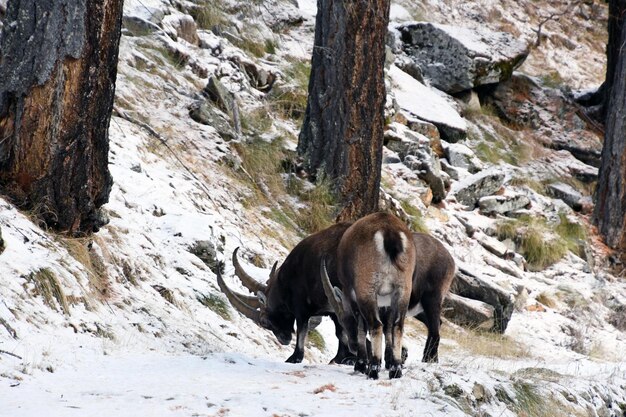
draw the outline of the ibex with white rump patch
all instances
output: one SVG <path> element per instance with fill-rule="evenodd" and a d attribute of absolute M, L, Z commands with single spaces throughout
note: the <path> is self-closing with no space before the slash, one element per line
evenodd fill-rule
<path fill-rule="evenodd" d="M 349 338 L 350 350 L 356 350 L 358 355 L 355 370 L 367 373 L 368 377 L 376 379 L 380 370 L 382 355 L 383 322 L 381 320 L 380 308 L 387 307 L 387 313 L 383 316 L 392 339 L 392 351 L 389 378 L 398 378 L 402 375 L 401 360 L 403 328 L 411 294 L 416 252 L 411 233 L 405 224 L 395 216 L 387 213 L 375 213 L 362 218 L 349 227 L 343 235 L 338 247 L 337 258 L 337 272 L 343 291 L 331 284 L 323 260 L 321 270 L 324 289 Z M 368 359 L 366 333 L 370 332 L 372 357 Z"/>

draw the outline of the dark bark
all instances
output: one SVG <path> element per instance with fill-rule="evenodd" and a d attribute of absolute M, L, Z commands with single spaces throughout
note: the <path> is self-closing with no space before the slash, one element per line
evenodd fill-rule
<path fill-rule="evenodd" d="M 108 201 L 112 180 L 108 168 L 108 129 L 113 103 L 122 13 L 122 0 L 17 0 L 9 2 L 0 41 L 0 186 L 19 206 L 33 210 L 50 226 L 58 230 L 79 233 L 95 231 L 101 224 L 98 208 Z"/>
<path fill-rule="evenodd" d="M 614 81 L 617 63 L 622 46 L 620 41 L 621 37 L 623 24 L 626 13 L 626 0 L 609 0 L 608 32 L 608 41 L 606 51 L 607 59 L 607 63 L 605 81 L 598 90 L 597 95 L 601 102 L 596 104 L 600 104 L 599 109 L 599 117 L 601 122 L 605 122 L 608 115 L 608 104 L 611 97 L 611 93 Z"/>
<path fill-rule="evenodd" d="M 626 0 L 609 0 L 608 30 L 608 40 L 606 49 L 607 63 L 605 80 L 601 86 L 594 92 L 584 95 L 576 100 L 583 106 L 587 107 L 587 114 L 596 120 L 601 123 L 605 123 L 607 115 L 608 105 L 614 80 L 618 56 L 622 46 L 620 42 L 623 23 L 626 16 Z"/>
<path fill-rule="evenodd" d="M 626 54 L 620 53 L 616 59 L 615 69 L 612 87 L 608 102 L 605 135 L 601 159 L 594 214 L 594 220 L 600 232 L 610 247 L 620 250 L 623 255 L 626 250 L 626 124 Z M 626 43 L 626 31 L 622 31 L 618 43 L 622 44 Z"/>
<path fill-rule="evenodd" d="M 321 175 L 333 181 L 343 207 L 337 219 L 344 220 L 353 220 L 377 210 L 379 193 L 383 138 L 385 93 L 384 76 L 385 41 L 389 16 L 390 0 L 318 0 L 314 44 L 308 102 L 303 125 L 299 138 L 298 151 L 305 159 L 306 170 L 315 177 Z"/>

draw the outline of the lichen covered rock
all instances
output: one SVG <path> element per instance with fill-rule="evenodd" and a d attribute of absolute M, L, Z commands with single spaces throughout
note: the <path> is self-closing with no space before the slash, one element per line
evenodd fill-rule
<path fill-rule="evenodd" d="M 492 31 L 484 28 L 472 29 L 421 22 L 413 22 L 398 26 L 404 51 L 418 66 L 423 77 L 436 87 L 450 94 L 457 93 L 480 85 L 497 83 L 510 78 L 514 70 L 522 64 L 528 55 L 528 46 L 507 33 Z"/>

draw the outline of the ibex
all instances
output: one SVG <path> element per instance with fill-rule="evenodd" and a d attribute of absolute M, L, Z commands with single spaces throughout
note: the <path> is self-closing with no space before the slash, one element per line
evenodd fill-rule
<path fill-rule="evenodd" d="M 260 283 L 247 274 L 240 264 L 235 250 L 232 258 L 236 274 L 242 282 L 256 297 L 235 293 L 227 287 L 219 271 L 217 277 L 219 286 L 236 309 L 266 329 L 271 330 L 283 345 L 289 344 L 292 337 L 295 319 L 297 330 L 297 337 L 294 353 L 285 361 L 293 363 L 300 363 L 304 356 L 304 346 L 308 328 L 309 319 L 314 316 L 330 315 L 335 323 L 339 344 L 337 353 L 331 362 L 346 363 L 352 356 L 347 346 L 347 340 L 333 310 L 330 306 L 319 278 L 319 268 L 322 258 L 326 259 L 326 265 L 330 273 L 332 285 L 340 285 L 335 276 L 337 247 L 343 234 L 351 224 L 347 223 L 338 223 L 304 239 L 291 251 L 278 270 L 275 263 L 266 285 Z"/>
<path fill-rule="evenodd" d="M 447 295 L 456 272 L 456 268 L 454 260 L 447 249 L 435 238 L 425 233 L 411 233 L 416 250 L 416 259 L 412 282 L 412 288 L 407 315 L 415 317 L 426 325 L 428 333 L 422 359 L 423 362 L 438 362 L 438 350 L 440 339 L 440 319 L 443 300 Z M 393 344 L 392 326 L 383 320 L 386 344 L 385 355 L 385 365 L 387 369 L 391 367 Z M 335 299 L 333 292 L 337 292 L 339 298 L 338 288 L 333 289 L 333 283 L 328 280 L 326 272 L 322 269 L 322 279 L 326 293 L 329 298 Z M 341 309 L 340 314 L 344 313 L 342 303 L 333 303 L 334 310 Z M 384 309 L 382 316 L 387 318 L 388 310 Z"/>
<path fill-rule="evenodd" d="M 387 338 L 391 340 L 391 360 L 389 366 L 389 378 L 399 378 L 402 374 L 402 342 L 404 322 L 411 296 L 413 276 L 415 268 L 416 252 L 411 233 L 405 224 L 395 216 L 387 213 L 376 213 L 361 218 L 345 231 L 337 249 L 337 273 L 342 288 L 334 287 L 328 275 L 324 258 L 321 263 L 322 283 L 329 299 L 340 320 L 349 338 L 350 349 L 358 351 L 354 370 L 367 373 L 369 377 L 377 380 L 382 359 L 383 322 L 381 318 L 381 308 L 386 307 L 388 311 L 384 315 Z M 366 336 L 368 331 L 371 339 L 371 357 L 368 358 Z"/>
<path fill-rule="evenodd" d="M 438 349 L 440 338 L 439 332 L 440 328 L 442 303 L 449 291 L 451 284 L 456 273 L 456 266 L 453 258 L 443 244 L 430 235 L 422 233 L 413 233 L 412 236 L 416 251 L 415 269 L 413 275 L 411 299 L 410 297 L 408 316 L 414 316 L 427 326 L 428 334 L 422 358 L 422 362 L 438 362 Z"/>
<path fill-rule="evenodd" d="M 341 238 L 351 223 L 339 223 L 306 238 L 295 247 L 277 273 L 275 264 L 267 283 L 263 284 L 255 280 L 240 266 L 236 249 L 232 258 L 236 273 L 243 283 L 256 297 L 235 293 L 228 288 L 218 273 L 218 284 L 233 306 L 244 315 L 273 332 L 281 343 L 286 344 L 291 340 L 294 320 L 305 325 L 298 325 L 295 350 L 286 362 L 300 363 L 304 355 L 304 340 L 308 327 L 308 319 L 318 314 L 330 315 L 335 324 L 339 350 L 330 363 L 350 363 L 356 350 L 351 353 L 347 345 L 347 339 L 337 318 L 329 304 L 324 288 L 320 284 L 318 268 L 320 260 L 325 257 L 328 270 L 332 279 L 324 285 L 331 287 L 341 285 L 336 277 L 337 247 Z M 437 239 L 423 233 L 413 233 L 412 237 L 417 250 L 417 256 L 408 314 L 417 318 L 428 327 L 428 337 L 423 356 L 423 362 L 436 362 L 438 349 L 441 303 L 447 293 L 455 273 L 454 261 L 447 250 Z M 392 341 L 391 326 L 385 328 L 386 340 L 385 363 L 388 368 L 391 363 Z M 265 300 L 265 306 L 260 302 L 259 295 Z"/>

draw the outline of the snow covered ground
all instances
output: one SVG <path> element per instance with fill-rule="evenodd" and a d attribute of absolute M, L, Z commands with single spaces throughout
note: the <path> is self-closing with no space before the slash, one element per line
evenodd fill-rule
<path fill-rule="evenodd" d="M 509 391 L 513 398 L 520 393 L 504 384 L 504 373 L 518 374 L 518 383 L 526 377 L 541 396 L 547 395 L 550 388 L 557 386 L 563 397 L 538 405 L 560 407 L 559 414 L 546 408 L 538 415 L 568 415 L 581 411 L 564 401 L 569 394 L 573 399 L 578 387 L 590 387 L 587 400 L 596 406 L 613 384 L 626 384 L 626 366 L 593 365 L 585 362 L 570 362 L 557 367 L 546 367 L 536 362 L 526 367 L 495 366 L 492 360 L 460 361 L 454 364 L 428 365 L 413 362 L 407 365 L 403 379 L 374 381 L 353 373 L 349 366 L 314 364 L 286 364 L 279 361 L 234 353 L 213 353 L 205 355 L 166 355 L 159 353 L 125 354 L 119 351 L 107 356 L 67 352 L 72 361 L 53 373 L 43 373 L 35 378 L 3 385 L 0 391 L 1 415 L 15 417 L 45 416 L 50 417 L 92 416 L 300 416 L 405 416 L 418 415 L 465 416 L 463 409 L 467 401 L 485 402 L 481 412 L 493 415 L 515 415 L 493 397 Z"/>

